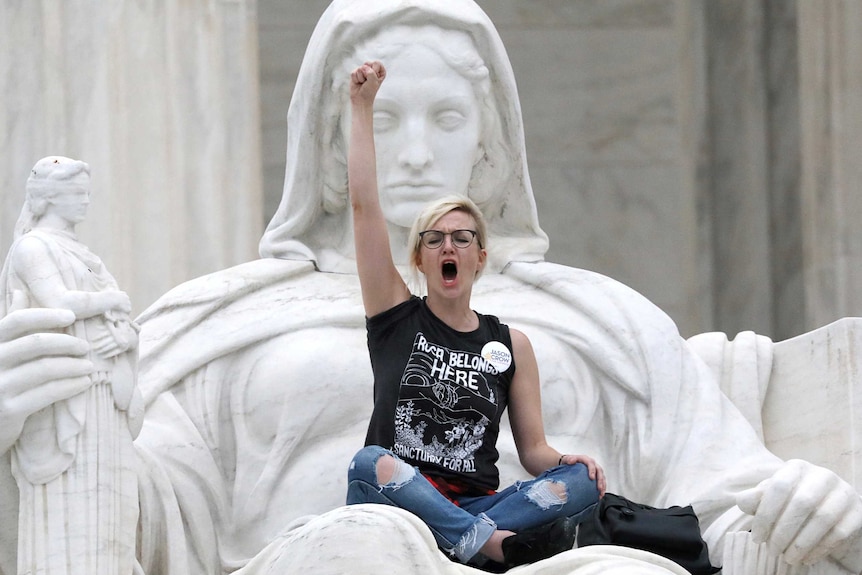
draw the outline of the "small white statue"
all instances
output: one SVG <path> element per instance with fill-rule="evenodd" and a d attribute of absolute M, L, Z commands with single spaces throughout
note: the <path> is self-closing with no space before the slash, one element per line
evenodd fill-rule
<path fill-rule="evenodd" d="M 129 416 L 135 391 L 138 327 L 129 319 L 130 302 L 98 257 L 76 239 L 75 226 L 85 219 L 90 199 L 90 177 L 88 164 L 63 157 L 46 157 L 35 164 L 27 181 L 25 204 L 16 227 L 16 235 L 0 277 L 0 317 L 22 308 L 54 308 L 72 311 L 75 319 L 65 332 L 89 343 L 87 358 L 93 364 L 86 390 L 47 406 L 28 416 L 12 449 L 12 472 L 19 486 L 18 574 L 43 573 L 130 575 L 133 568 L 138 511 L 136 471 Z"/>

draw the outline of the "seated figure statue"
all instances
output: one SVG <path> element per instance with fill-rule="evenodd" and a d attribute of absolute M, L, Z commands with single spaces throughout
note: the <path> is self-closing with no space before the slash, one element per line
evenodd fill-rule
<path fill-rule="evenodd" d="M 261 243 L 262 259 L 194 280 L 173 289 L 142 315 L 139 383 L 147 408 L 138 439 L 140 500 L 139 568 L 148 575 L 239 573 L 475 573 L 443 556 L 424 524 L 404 511 L 379 505 L 344 507 L 348 462 L 363 443 L 372 405 L 372 377 L 366 349 L 365 321 L 354 264 L 346 181 L 347 85 L 350 71 L 365 60 L 383 60 L 389 73 L 377 99 L 375 118 L 379 187 L 396 261 L 406 262 L 407 229 L 422 204 L 451 192 L 469 195 L 482 209 L 489 224 L 489 265 L 473 291 L 475 307 L 526 333 L 533 342 L 543 382 L 543 410 L 548 441 L 560 450 L 593 454 L 605 469 L 609 490 L 655 506 L 694 504 L 716 565 L 724 562 L 726 541 L 740 534 L 774 561 L 758 574 L 791 573 L 784 561 L 797 566 L 793 573 L 859 573 L 862 569 L 862 500 L 852 487 L 828 470 L 800 461 L 785 462 L 769 452 L 744 416 L 719 389 L 715 375 L 686 342 L 668 316 L 636 292 L 605 276 L 541 261 L 548 241 L 539 227 L 527 168 L 520 109 L 512 70 L 493 24 L 472 0 L 335 0 L 319 21 L 305 56 L 288 116 L 287 168 L 282 202 Z M 525 574 L 685 574 L 662 557 L 624 548 L 586 547 L 517 570 Z M 502 482 L 524 477 L 504 431 L 500 438 Z"/>

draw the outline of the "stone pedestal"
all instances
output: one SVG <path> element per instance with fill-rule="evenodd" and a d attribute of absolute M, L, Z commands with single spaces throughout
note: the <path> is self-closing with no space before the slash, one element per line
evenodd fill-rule
<path fill-rule="evenodd" d="M 862 370 L 857 359 L 862 355 L 862 318 L 845 318 L 819 329 L 776 344 L 774 349 L 773 366 L 762 415 L 766 445 L 781 458 L 801 458 L 831 469 L 862 492 L 862 434 L 855 423 L 862 419 L 862 398 L 858 395 L 862 382 Z"/>

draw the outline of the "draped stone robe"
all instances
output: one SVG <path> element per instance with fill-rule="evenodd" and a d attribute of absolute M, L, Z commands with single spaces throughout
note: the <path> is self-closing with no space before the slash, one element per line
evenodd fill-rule
<path fill-rule="evenodd" d="M 11 469 L 19 488 L 18 541 L 18 573 L 36 573 L 129 575 L 133 568 L 138 513 L 136 461 L 127 413 L 134 392 L 137 335 L 127 318 L 110 320 L 101 315 L 74 322 L 66 331 L 94 345 L 112 339 L 124 351 L 105 357 L 92 350 L 87 356 L 95 366 L 91 386 L 87 391 L 35 413 L 26 420 L 22 433 L 11 454 Z M 40 228 L 28 232 L 23 238 L 35 238 L 43 243 L 65 288 L 76 291 L 95 292 L 118 289 L 117 284 L 100 259 L 70 233 Z M 4 315 L 13 307 L 45 307 L 51 303 L 38 301 L 12 267 L 20 238 L 12 245 L 0 278 L 0 315 Z"/>

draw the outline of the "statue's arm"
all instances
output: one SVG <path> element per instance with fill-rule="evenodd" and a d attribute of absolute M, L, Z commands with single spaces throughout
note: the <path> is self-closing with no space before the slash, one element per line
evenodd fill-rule
<path fill-rule="evenodd" d="M 73 311 L 79 320 L 103 314 L 109 311 L 115 311 L 128 315 L 131 310 L 131 303 L 126 293 L 116 290 L 90 292 L 68 289 L 48 247 L 38 238 L 25 236 L 17 244 L 10 257 L 10 264 L 15 273 L 27 287 L 30 294 L 41 307 L 61 308 Z"/>

